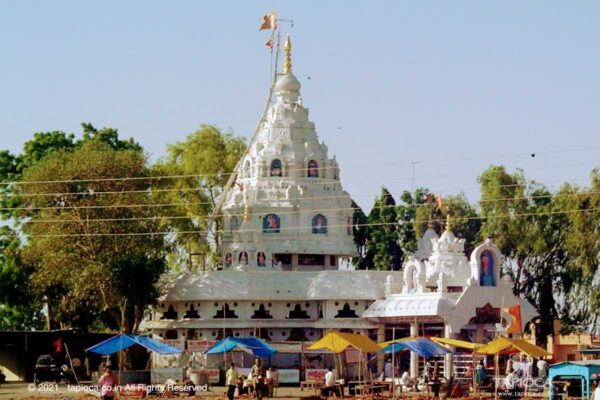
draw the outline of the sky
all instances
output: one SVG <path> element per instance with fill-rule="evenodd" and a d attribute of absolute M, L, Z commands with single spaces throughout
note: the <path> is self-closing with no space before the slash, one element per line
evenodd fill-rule
<path fill-rule="evenodd" d="M 478 199 L 477 176 L 490 165 L 504 164 L 512 171 L 521 167 L 527 177 L 555 188 L 566 181 L 586 186 L 591 170 L 600 164 L 600 2 L 516 1 L 488 2 L 466 1 L 151 1 L 0 1 L 0 148 L 18 152 L 34 132 L 59 130 L 81 134 L 80 122 L 117 128 L 123 137 L 133 137 L 156 159 L 164 155 L 167 144 L 181 141 L 203 123 L 214 124 L 237 135 L 249 137 L 256 128 L 268 90 L 270 75 L 270 54 L 265 44 L 269 33 L 257 30 L 265 13 L 274 11 L 295 24 L 280 22 L 282 30 L 292 35 L 294 72 L 302 84 L 302 96 L 319 135 L 339 161 L 343 186 L 367 210 L 384 184 L 395 195 L 420 185 L 445 196 L 463 191 L 472 201 Z"/>

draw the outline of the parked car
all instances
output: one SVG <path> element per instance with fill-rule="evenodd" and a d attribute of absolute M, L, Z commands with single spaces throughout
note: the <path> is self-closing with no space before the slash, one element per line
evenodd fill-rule
<path fill-rule="evenodd" d="M 46 381 L 54 381 L 58 384 L 63 378 L 63 374 L 61 368 L 57 364 L 54 358 L 48 354 L 38 356 L 36 363 L 34 373 L 34 382 L 36 385 L 41 382 Z"/>

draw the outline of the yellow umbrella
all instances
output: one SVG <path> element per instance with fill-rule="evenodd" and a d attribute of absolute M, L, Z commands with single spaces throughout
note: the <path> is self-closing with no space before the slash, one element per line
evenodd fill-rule
<path fill-rule="evenodd" d="M 333 352 L 334 353 L 340 353 L 344 351 L 349 347 L 352 347 L 365 353 L 375 353 L 380 351 L 381 347 L 367 336 L 359 334 L 346 333 L 342 332 L 330 332 L 324 337 L 307 348 L 313 350 L 325 349 Z"/>
<path fill-rule="evenodd" d="M 475 352 L 481 354 L 498 354 L 504 351 L 515 351 L 527 354 L 532 357 L 545 357 L 551 355 L 547 351 L 523 339 L 514 339 L 502 337 L 499 337 L 484 346 L 476 349 Z"/>
<path fill-rule="evenodd" d="M 476 343 L 455 339 L 432 337 L 430 339 L 435 342 L 442 345 L 449 345 L 454 347 L 474 350 L 485 346 L 484 344 Z"/>

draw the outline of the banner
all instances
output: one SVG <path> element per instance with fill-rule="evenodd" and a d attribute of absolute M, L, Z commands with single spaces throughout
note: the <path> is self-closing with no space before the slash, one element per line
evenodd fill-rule
<path fill-rule="evenodd" d="M 300 371 L 297 369 L 279 369 L 278 371 L 277 369 L 278 375 L 278 379 L 279 383 L 299 383 L 300 381 Z"/>
<path fill-rule="evenodd" d="M 163 343 L 173 347 L 175 347 L 181 350 L 185 350 L 185 340 L 183 339 L 161 339 L 160 341 Z"/>
<path fill-rule="evenodd" d="M 211 369 L 195 369 L 190 371 L 190 377 L 191 377 L 195 374 L 199 375 L 200 376 L 204 375 L 208 377 L 208 382 L 211 383 L 218 383 L 219 381 L 219 370 L 218 368 L 215 368 Z"/>
<path fill-rule="evenodd" d="M 270 345 L 274 347 L 277 351 L 277 353 L 293 353 L 298 354 L 302 352 L 302 343 L 294 343 L 274 342 L 269 342 Z"/>
<path fill-rule="evenodd" d="M 306 369 L 305 372 L 305 380 L 318 381 L 324 381 L 325 374 L 328 372 L 328 369 Z"/>
<path fill-rule="evenodd" d="M 187 350 L 191 352 L 203 352 L 216 344 L 217 341 L 207 340 L 188 340 L 187 343 Z"/>
<path fill-rule="evenodd" d="M 183 379 L 183 368 L 156 368 L 151 371 L 151 382 L 154 384 L 164 384 L 169 378 L 177 382 L 184 380 Z"/>

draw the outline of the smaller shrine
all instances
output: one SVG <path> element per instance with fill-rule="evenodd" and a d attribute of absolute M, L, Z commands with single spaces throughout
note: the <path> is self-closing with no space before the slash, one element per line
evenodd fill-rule
<path fill-rule="evenodd" d="M 469 260 L 465 255 L 464 246 L 465 240 L 454 236 L 449 219 L 445 230 L 440 237 L 430 226 L 419 242 L 417 251 L 403 265 L 401 289 L 396 291 L 390 290 L 397 285 L 393 280 L 396 276 L 389 274 L 385 298 L 374 302 L 363 314 L 364 318 L 384 324 L 386 329 L 386 340 L 390 340 L 390 328 L 395 327 L 401 334 L 397 337 L 408 336 L 434 336 L 459 339 L 475 342 L 486 342 L 494 338 L 498 329 L 498 324 L 510 318 L 506 315 L 502 321 L 502 309 L 516 304 L 521 305 L 522 321 L 528 321 L 536 315 L 536 311 L 530 303 L 515 296 L 512 291 L 513 283 L 508 275 L 500 276 L 500 267 L 503 261 L 502 255 L 491 239 L 487 239 L 473 250 Z M 418 372 L 418 357 L 412 353 L 410 367 L 411 375 L 416 376 Z M 452 368 L 453 358 L 450 353 L 444 363 L 444 373 L 448 378 Z"/>

